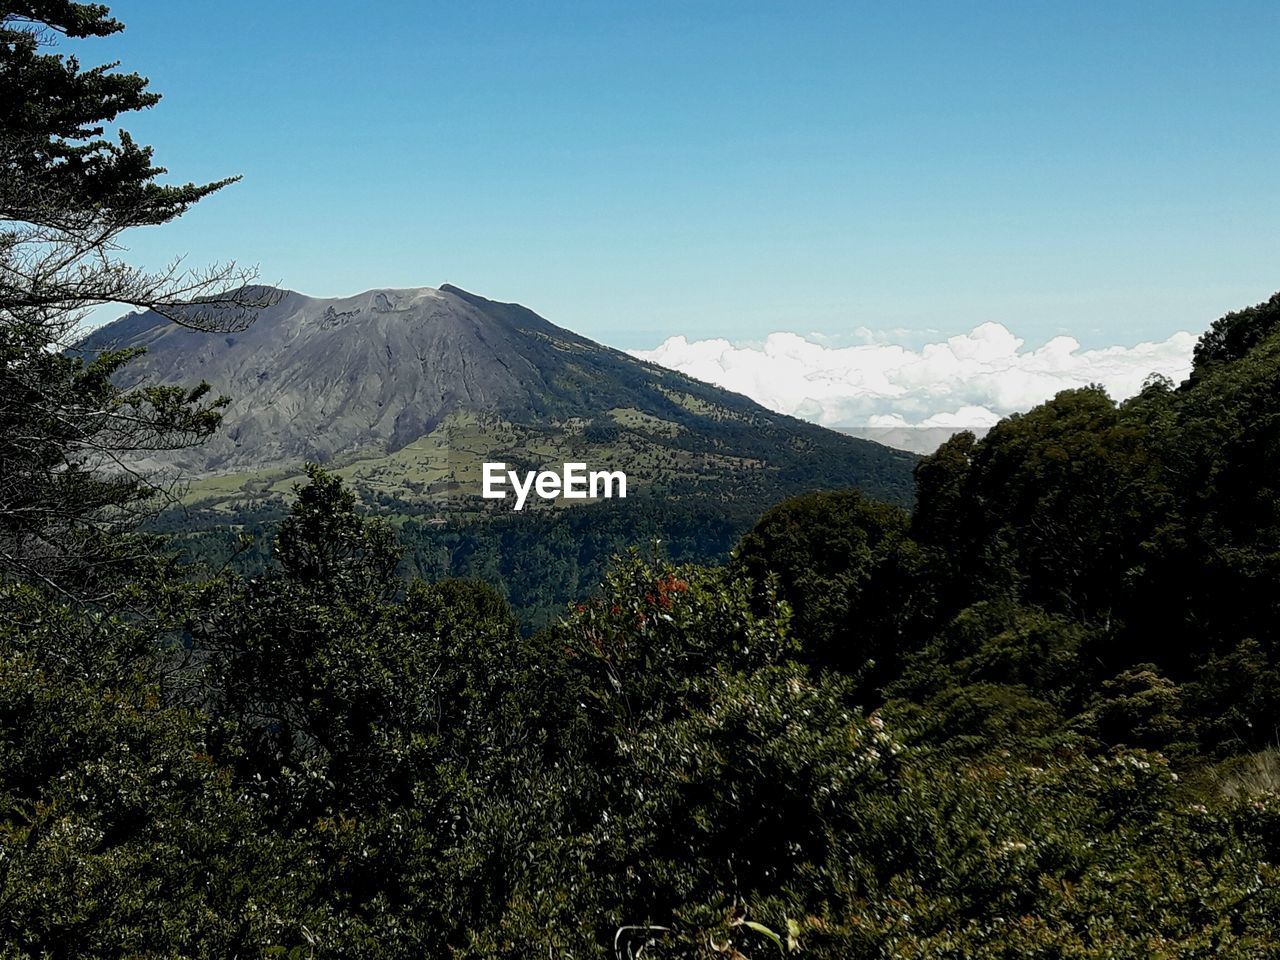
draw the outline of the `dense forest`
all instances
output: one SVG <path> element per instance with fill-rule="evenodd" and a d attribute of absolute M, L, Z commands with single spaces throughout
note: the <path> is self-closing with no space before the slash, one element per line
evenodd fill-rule
<path fill-rule="evenodd" d="M 587 596 L 603 581 L 613 559 L 638 545 L 671 561 L 718 564 L 727 557 L 743 533 L 750 529 L 761 510 L 736 502 L 688 501 L 675 504 L 658 495 L 642 492 L 623 500 L 568 509 L 450 513 L 420 518 L 411 516 L 393 525 L 404 554 L 398 569 L 403 580 L 476 579 L 493 586 L 509 604 L 527 633 L 559 620 L 568 602 Z M 145 522 L 147 531 L 161 533 L 184 562 L 204 571 L 232 571 L 245 576 L 257 576 L 272 567 L 272 545 L 288 509 L 284 504 L 252 505 L 215 515 L 178 505 Z M 402 515 L 406 504 L 378 504 L 372 515 L 386 509 Z"/>
<path fill-rule="evenodd" d="M 125 452 L 195 442 L 217 429 L 220 403 L 203 388 L 116 387 L 130 351 L 87 360 L 61 351 L 84 304 L 112 299 L 170 311 L 179 321 L 217 331 L 244 321 L 255 307 L 236 270 L 148 275 L 114 260 L 119 231 L 167 222 L 221 184 L 160 187 L 149 149 L 101 133 L 119 113 L 153 104 L 144 80 L 43 53 L 36 21 L 72 38 L 119 30 L 100 6 L 32 2 L 0 16 L 0 211 L 0 957 L 346 957 L 1266 958 L 1280 954 L 1280 654 L 1276 633 L 1280 563 L 1280 297 L 1219 319 L 1201 339 L 1186 383 L 1156 381 L 1120 404 L 1098 389 L 1070 390 L 976 438 L 962 432 L 919 464 L 912 510 L 844 490 L 793 498 L 761 516 L 723 565 L 675 564 L 640 543 L 549 626 L 526 632 L 502 596 L 481 582 L 404 575 L 408 546 L 332 475 L 313 467 L 254 575 L 184 565 L 174 544 L 143 529 L 166 492 L 119 467 Z"/>

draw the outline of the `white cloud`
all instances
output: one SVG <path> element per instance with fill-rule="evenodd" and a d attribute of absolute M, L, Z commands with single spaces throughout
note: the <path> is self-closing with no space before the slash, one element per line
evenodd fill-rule
<path fill-rule="evenodd" d="M 849 428 L 860 433 L 929 431 L 929 448 L 953 430 L 990 427 L 1003 416 L 1032 407 L 1064 389 L 1101 382 L 1116 400 L 1133 395 L 1152 372 L 1180 381 L 1189 373 L 1196 336 L 1182 331 L 1162 341 L 1084 350 L 1074 338 L 1059 335 L 1037 349 L 1024 349 L 1024 342 L 999 323 L 987 322 L 969 332 L 913 349 L 880 341 L 837 348 L 788 332 L 771 333 L 762 344 L 737 345 L 722 339 L 691 341 L 682 336 L 671 337 L 654 350 L 632 350 L 631 354 L 746 395 L 771 409 L 837 428 Z"/>

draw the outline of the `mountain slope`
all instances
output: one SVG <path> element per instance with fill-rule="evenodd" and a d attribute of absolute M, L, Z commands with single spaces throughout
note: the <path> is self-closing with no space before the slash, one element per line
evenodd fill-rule
<path fill-rule="evenodd" d="M 165 455 L 163 463 L 198 479 L 193 489 L 214 499 L 239 499 L 282 491 L 304 461 L 313 460 L 346 470 L 352 481 L 367 480 L 365 498 L 390 491 L 394 500 L 440 499 L 474 507 L 480 459 L 499 459 L 536 466 L 570 457 L 626 471 L 635 490 L 676 496 L 735 497 L 764 505 L 794 491 L 821 486 L 857 486 L 889 500 L 909 500 L 913 456 L 765 410 L 746 398 L 647 363 L 558 327 L 520 305 L 497 303 L 447 285 L 437 288 L 372 290 L 352 297 L 325 300 L 285 290 L 247 331 L 223 337 L 186 330 L 152 313 L 131 314 L 92 333 L 79 348 L 88 355 L 114 347 L 145 346 L 148 351 L 128 367 L 129 382 L 190 384 L 204 379 L 232 398 L 219 435 L 200 447 Z"/>

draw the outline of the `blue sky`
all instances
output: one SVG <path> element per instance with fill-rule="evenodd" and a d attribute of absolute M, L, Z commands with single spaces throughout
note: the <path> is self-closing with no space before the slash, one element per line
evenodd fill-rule
<path fill-rule="evenodd" d="M 917 344 L 994 320 L 1034 345 L 1067 333 L 1087 347 L 1160 339 L 1179 329 L 1200 330 L 1225 310 L 1262 300 L 1280 287 L 1280 3 L 1050 3 L 582 2 L 298 4 L 121 1 L 110 5 L 128 29 L 118 37 L 76 44 L 84 63 L 115 59 L 151 77 L 164 102 L 126 124 L 180 180 L 245 176 L 175 224 L 131 237 L 134 259 L 152 265 L 180 252 L 194 263 L 231 257 L 260 265 L 264 279 L 322 297 L 379 287 L 455 284 L 493 298 L 523 302 L 554 321 L 618 347 L 651 348 L 668 337 L 762 339 L 772 331 L 817 332 L 842 343 L 862 326 Z"/>

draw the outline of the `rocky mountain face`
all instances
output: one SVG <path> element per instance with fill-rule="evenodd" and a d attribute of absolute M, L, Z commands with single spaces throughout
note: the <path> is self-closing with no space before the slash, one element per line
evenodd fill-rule
<path fill-rule="evenodd" d="M 666 449 L 670 457 L 651 456 L 653 464 L 673 463 L 685 474 L 696 465 L 692 455 L 753 464 L 778 478 L 782 489 L 801 484 L 855 485 L 898 501 L 909 497 L 912 456 L 768 411 L 746 398 L 639 360 L 560 328 L 520 305 L 493 302 L 446 284 L 440 288 L 371 290 L 348 298 L 320 299 L 285 290 L 245 331 L 226 336 L 191 331 L 151 313 L 132 313 L 93 332 L 78 348 L 89 355 L 111 348 L 143 346 L 147 352 L 127 367 L 128 382 L 194 384 L 204 380 L 231 399 L 220 434 L 200 447 L 165 455 L 165 463 L 192 477 L 245 474 L 315 461 L 336 466 L 390 456 L 437 432 L 450 419 L 466 415 L 538 430 L 540 438 L 561 431 L 615 445 L 620 433 Z"/>

